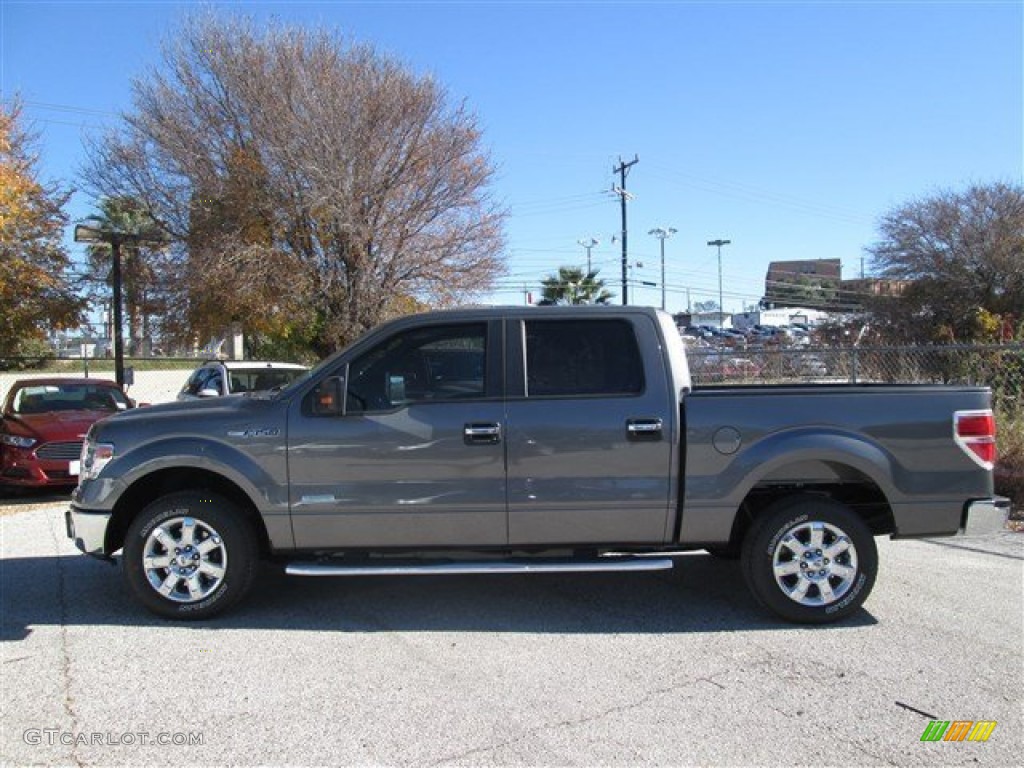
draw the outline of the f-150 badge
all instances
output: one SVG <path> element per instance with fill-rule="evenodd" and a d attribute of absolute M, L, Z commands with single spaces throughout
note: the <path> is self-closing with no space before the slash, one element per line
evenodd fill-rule
<path fill-rule="evenodd" d="M 253 437 L 274 437 L 280 434 L 279 428 L 248 428 L 240 431 L 228 431 L 227 436 L 232 437 L 250 438 Z"/>

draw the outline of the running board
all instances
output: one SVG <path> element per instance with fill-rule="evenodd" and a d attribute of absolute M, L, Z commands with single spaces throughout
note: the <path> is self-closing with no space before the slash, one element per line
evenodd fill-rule
<path fill-rule="evenodd" d="M 315 563 L 300 562 L 288 564 L 285 569 L 286 574 L 300 576 L 376 576 L 441 575 L 523 573 L 572 573 L 595 572 L 650 571 L 673 569 L 673 560 L 666 558 L 610 558 L 598 560 L 542 562 L 487 561 L 420 564 L 340 565 L 319 562 Z"/>

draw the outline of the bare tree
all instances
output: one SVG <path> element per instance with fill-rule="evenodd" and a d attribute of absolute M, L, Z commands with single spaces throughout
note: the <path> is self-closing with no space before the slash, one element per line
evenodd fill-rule
<path fill-rule="evenodd" d="M 503 269 L 503 214 L 488 194 L 493 171 L 475 119 L 463 104 L 451 105 L 444 89 L 431 78 L 418 76 L 368 46 L 344 43 L 332 33 L 277 26 L 258 33 L 250 20 L 203 15 L 189 19 L 165 48 L 162 67 L 134 81 L 134 108 L 120 130 L 91 145 L 87 178 L 93 189 L 107 197 L 128 195 L 143 200 L 149 212 L 178 238 L 179 328 L 203 332 L 220 319 L 236 319 L 271 332 L 304 336 L 319 354 L 326 354 L 413 301 L 445 306 L 488 289 Z"/>
<path fill-rule="evenodd" d="M 974 185 L 961 192 L 946 191 L 897 207 L 883 216 L 879 224 L 880 240 L 867 250 L 874 258 L 874 265 L 882 277 L 906 282 L 899 297 L 880 297 L 871 303 L 873 309 L 886 317 L 891 334 L 906 340 L 973 340 L 979 336 L 979 317 L 994 315 L 1011 323 L 1024 315 L 1024 186 L 995 182 L 987 185 Z"/>

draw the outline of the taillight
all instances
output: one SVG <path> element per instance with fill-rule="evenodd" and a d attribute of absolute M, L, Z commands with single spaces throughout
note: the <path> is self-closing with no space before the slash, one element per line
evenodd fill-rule
<path fill-rule="evenodd" d="M 954 440 L 976 463 L 988 470 L 992 469 L 996 461 L 995 422 L 993 413 L 990 409 L 982 411 L 958 411 L 954 413 Z"/>

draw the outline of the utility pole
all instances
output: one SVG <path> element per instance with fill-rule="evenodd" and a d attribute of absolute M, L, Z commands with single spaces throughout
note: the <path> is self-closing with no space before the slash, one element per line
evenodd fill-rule
<path fill-rule="evenodd" d="M 661 269 L 661 308 L 664 312 L 666 306 L 665 245 L 665 240 L 677 232 L 676 228 L 668 227 L 650 229 L 649 234 L 653 235 L 660 240 L 660 253 L 661 259 L 660 263 Z"/>
<path fill-rule="evenodd" d="M 622 161 L 620 157 L 618 166 L 613 168 L 613 173 L 620 174 L 620 183 L 618 187 L 613 186 L 612 192 L 620 196 L 622 228 L 622 247 L 621 268 L 622 290 L 622 305 L 628 305 L 628 289 L 627 278 L 628 260 L 627 237 L 627 205 L 626 178 L 628 170 L 638 162 L 638 156 L 635 155 L 633 160 L 627 163 Z"/>
<path fill-rule="evenodd" d="M 590 238 L 577 240 L 577 243 L 585 249 L 587 254 L 587 273 L 588 275 L 592 272 L 591 265 L 591 249 L 599 244 L 600 241 L 592 237 L 588 237 Z"/>

